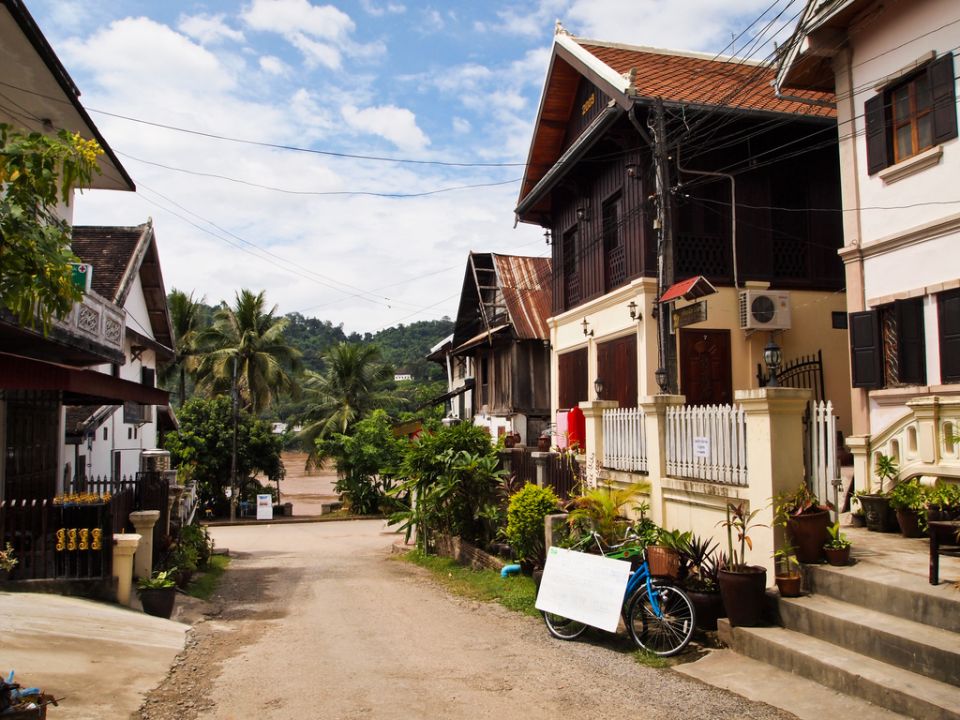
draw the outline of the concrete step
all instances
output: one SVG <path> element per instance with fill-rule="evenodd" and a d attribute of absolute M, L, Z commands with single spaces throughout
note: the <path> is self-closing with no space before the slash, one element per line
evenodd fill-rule
<path fill-rule="evenodd" d="M 922 575 L 902 571 L 873 562 L 866 559 L 848 567 L 834 567 L 823 565 L 804 565 L 805 587 L 814 593 L 828 596 L 856 605 L 952 632 L 960 632 L 960 592 L 951 584 L 945 583 L 935 586 L 930 585 Z"/>
<path fill-rule="evenodd" d="M 960 687 L 960 634 L 955 633 L 855 605 L 823 595 L 814 595 L 798 598 L 780 598 L 779 613 L 782 625 L 787 629 L 806 634 L 913 672 Z"/>
<path fill-rule="evenodd" d="M 960 688 L 886 663 L 814 637 L 780 627 L 756 628 L 732 628 L 726 619 L 718 623 L 719 638 L 737 652 L 815 681 L 823 685 L 919 720 L 960 720 Z"/>

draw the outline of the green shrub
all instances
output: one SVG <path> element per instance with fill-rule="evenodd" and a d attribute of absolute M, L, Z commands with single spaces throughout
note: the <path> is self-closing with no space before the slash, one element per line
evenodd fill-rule
<path fill-rule="evenodd" d="M 926 505 L 927 499 L 930 494 L 928 490 L 920 485 L 916 479 L 898 483 L 889 494 L 889 504 L 892 509 L 897 510 L 910 510 L 919 511 L 924 509 Z"/>
<path fill-rule="evenodd" d="M 559 500 L 551 488 L 544 488 L 528 483 L 510 498 L 507 514 L 506 538 L 518 559 L 528 561 L 542 561 L 544 550 L 544 519 L 547 515 L 557 511 L 559 506 Z"/>

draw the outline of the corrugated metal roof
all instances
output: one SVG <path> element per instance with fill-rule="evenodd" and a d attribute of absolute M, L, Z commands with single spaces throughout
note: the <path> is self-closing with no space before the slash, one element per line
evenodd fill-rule
<path fill-rule="evenodd" d="M 551 311 L 551 258 L 503 255 L 493 254 L 498 280 L 512 323 L 515 335 L 519 339 L 549 339 L 549 329 L 546 323 Z"/>

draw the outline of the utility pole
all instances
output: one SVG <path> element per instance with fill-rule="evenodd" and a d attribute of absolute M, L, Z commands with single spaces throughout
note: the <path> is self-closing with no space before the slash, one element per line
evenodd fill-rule
<path fill-rule="evenodd" d="M 231 473 L 230 518 L 231 522 L 236 520 L 237 498 L 238 489 L 237 486 L 237 452 L 238 420 L 238 388 L 237 375 L 238 369 L 236 355 L 233 359 L 232 402 L 233 435 L 232 446 Z"/>
<path fill-rule="evenodd" d="M 674 260 L 669 159 L 665 126 L 663 102 L 658 97 L 654 106 L 654 115 L 652 125 L 656 175 L 658 244 L 657 260 L 658 264 L 658 294 L 656 303 L 658 323 L 658 348 L 659 366 L 657 374 L 662 392 L 672 392 L 674 387 L 674 367 L 671 336 L 671 316 L 669 304 L 661 307 L 659 299 L 674 282 Z"/>

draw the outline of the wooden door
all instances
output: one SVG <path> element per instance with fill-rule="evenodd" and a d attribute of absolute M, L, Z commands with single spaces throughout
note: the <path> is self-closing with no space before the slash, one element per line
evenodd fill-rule
<path fill-rule="evenodd" d="M 730 344 L 730 330 L 680 330 L 680 341 L 681 392 L 685 395 L 687 404 L 694 405 L 725 404 L 733 402 Z"/>
<path fill-rule="evenodd" d="M 638 404 L 637 371 L 637 349 L 636 334 L 631 335 L 603 343 L 597 344 L 597 375 L 603 382 L 602 400 L 616 400 L 621 408 L 635 408 Z"/>

